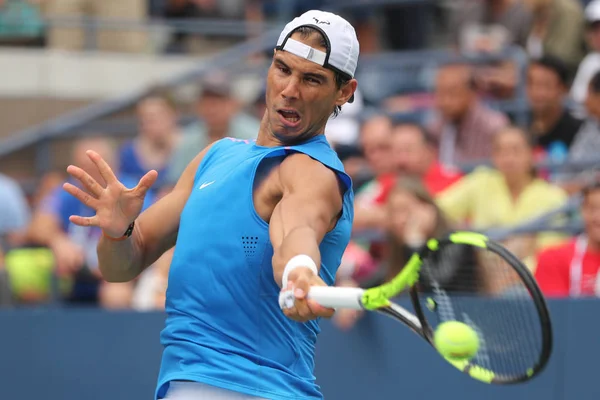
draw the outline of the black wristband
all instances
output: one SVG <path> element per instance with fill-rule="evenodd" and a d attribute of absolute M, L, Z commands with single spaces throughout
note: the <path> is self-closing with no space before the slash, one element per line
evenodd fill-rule
<path fill-rule="evenodd" d="M 116 238 L 106 235 L 103 230 L 103 236 L 108 239 L 112 241 L 121 241 L 125 240 L 131 236 L 133 232 L 135 224 L 134 220 L 128 227 L 124 234 L 120 237 Z"/>
<path fill-rule="evenodd" d="M 133 221 L 132 221 L 123 235 L 123 237 L 125 237 L 127 238 L 131 236 L 133 232 L 135 224 L 135 220 Z"/>

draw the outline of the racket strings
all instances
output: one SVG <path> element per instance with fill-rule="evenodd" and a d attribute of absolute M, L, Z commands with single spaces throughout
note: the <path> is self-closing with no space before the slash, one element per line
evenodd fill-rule
<path fill-rule="evenodd" d="M 449 244 L 432 253 L 423 260 L 418 288 L 420 303 L 429 307 L 424 307 L 425 317 L 433 330 L 441 323 L 447 321 L 459 321 L 467 324 L 477 332 L 480 343 L 478 352 L 471 363 L 490 370 L 506 379 L 511 379 L 527 374 L 540 360 L 542 349 L 542 329 L 539 316 L 534 299 L 519 275 L 507 260 L 490 250 L 459 244 Z"/>

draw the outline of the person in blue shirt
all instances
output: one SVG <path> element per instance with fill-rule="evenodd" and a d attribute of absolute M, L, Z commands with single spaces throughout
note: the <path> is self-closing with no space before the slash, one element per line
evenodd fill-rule
<path fill-rule="evenodd" d="M 327 120 L 353 98 L 358 83 L 354 78 L 360 46 L 353 27 L 336 14 L 312 10 L 288 23 L 280 35 L 267 76 L 266 93 L 266 110 L 255 141 L 231 138 L 221 139 L 200 152 L 187 168 L 171 192 L 140 214 L 144 197 L 157 178 L 157 171 L 149 171 L 133 189 L 128 189 L 116 178 L 109 165 L 95 152 L 87 152 L 107 184 L 103 187 L 80 168 L 71 165 L 66 170 L 83 184 L 82 189 L 66 182 L 64 189 L 97 211 L 93 216 L 71 216 L 70 221 L 76 225 L 102 228 L 103 235 L 98 245 L 99 267 L 105 279 L 115 282 L 131 281 L 166 251 L 175 247 L 170 269 L 166 297 L 166 324 L 160 336 L 164 348 L 155 398 L 175 400 L 207 398 L 214 399 L 321 399 L 322 395 L 314 377 L 314 353 L 321 317 L 331 317 L 335 312 L 306 299 L 310 286 L 333 285 L 339 263 L 350 238 L 353 215 L 352 182 L 324 135 Z M 278 299 L 281 290 L 292 290 L 295 295 L 293 306 L 282 311 Z"/>
<path fill-rule="evenodd" d="M 138 180 L 143 177 L 148 170 L 153 169 L 159 173 L 159 179 L 150 191 L 153 196 L 158 195 L 158 191 L 167 184 L 169 163 L 182 139 L 182 132 L 178 125 L 175 101 L 160 86 L 151 90 L 149 94 L 139 101 L 136 107 L 136 114 L 138 121 L 139 132 L 136 137 L 123 143 L 118 152 L 119 174 L 128 176 Z"/>
<path fill-rule="evenodd" d="M 43 198 L 34 213 L 29 231 L 32 243 L 46 246 L 52 251 L 57 275 L 63 277 L 73 277 L 74 283 L 64 300 L 70 303 L 99 303 L 103 305 L 103 298 L 100 294 L 106 287 L 115 285 L 106 285 L 100 278 L 96 248 L 101 235 L 101 228 L 94 227 L 90 229 L 73 224 L 69 219 L 70 215 L 91 216 L 95 214 L 95 210 L 58 187 Z M 101 137 L 84 137 L 74 142 L 71 157 L 72 161 L 100 181 L 102 177 L 94 171 L 95 166 L 85 155 L 85 150 L 92 149 L 116 166 L 118 163 L 114 144 L 110 139 Z M 125 175 L 120 174 L 119 178 L 126 187 L 133 187 L 137 184 L 137 180 Z M 149 194 L 145 197 L 144 208 L 148 207 L 153 201 L 153 196 Z M 79 185 L 75 179 L 70 179 L 69 183 Z"/>

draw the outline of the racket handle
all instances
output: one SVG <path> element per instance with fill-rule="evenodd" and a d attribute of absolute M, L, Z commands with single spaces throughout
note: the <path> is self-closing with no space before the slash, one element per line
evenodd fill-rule
<path fill-rule="evenodd" d="M 342 308 L 359 310 L 363 309 L 361 301 L 364 290 L 360 288 L 344 287 L 312 286 L 309 292 L 308 298 L 315 301 L 323 307 L 334 308 Z M 282 308 L 290 308 L 293 306 L 295 298 L 292 290 L 288 290 L 280 293 L 279 299 L 280 307 Z"/>

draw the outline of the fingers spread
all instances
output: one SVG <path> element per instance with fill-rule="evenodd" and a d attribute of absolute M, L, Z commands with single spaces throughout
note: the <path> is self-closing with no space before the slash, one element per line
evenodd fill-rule
<path fill-rule="evenodd" d="M 138 196 L 143 198 L 146 194 L 149 189 L 153 186 L 157 179 L 158 175 L 157 171 L 151 170 L 143 176 L 140 180 L 138 184 L 133 190 Z"/>
<path fill-rule="evenodd" d="M 118 181 L 115 175 L 110 167 L 102 157 L 97 153 L 89 149 L 86 153 L 88 156 L 94 163 L 97 167 L 101 175 L 107 184 L 112 184 Z"/>
<path fill-rule="evenodd" d="M 96 197 L 100 196 L 102 192 L 103 188 L 100 184 L 87 173 L 82 169 L 76 166 L 71 165 L 67 167 L 67 172 L 72 176 L 78 180 L 85 188 L 87 190 Z"/>
<path fill-rule="evenodd" d="M 98 204 L 98 200 L 94 197 L 73 185 L 69 183 L 63 184 L 63 189 L 67 192 L 75 197 L 85 205 L 94 209 L 97 209 Z"/>

